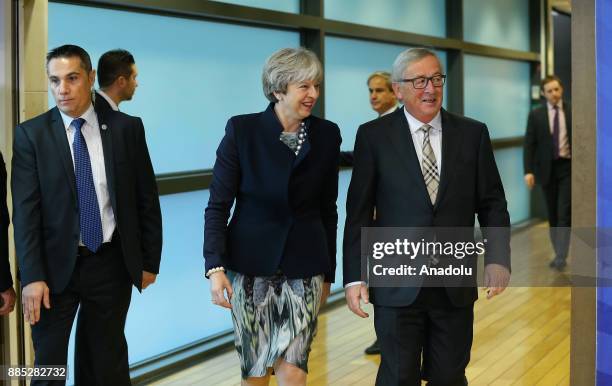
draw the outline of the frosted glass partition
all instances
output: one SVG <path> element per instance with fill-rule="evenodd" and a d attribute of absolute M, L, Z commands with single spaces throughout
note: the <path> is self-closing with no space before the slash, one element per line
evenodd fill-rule
<path fill-rule="evenodd" d="M 530 108 L 530 63 L 469 55 L 464 56 L 464 109 L 465 115 L 484 122 L 488 125 L 492 138 L 500 138 L 524 135 L 527 118 Z"/>
<path fill-rule="evenodd" d="M 324 18 L 372 26 L 440 37 L 445 37 L 446 33 L 445 18 L 445 0 L 378 0 L 374 2 L 370 0 L 324 0 Z"/>
<path fill-rule="evenodd" d="M 253 7 L 262 8 L 271 10 L 292 13 L 299 13 L 299 0 L 215 0 L 220 2 Z"/>
<path fill-rule="evenodd" d="M 268 103 L 261 88 L 261 71 L 266 58 L 279 48 L 299 46 L 299 33 L 196 20 L 54 3 L 49 3 L 49 35 L 48 44 L 50 48 L 69 43 L 80 45 L 88 51 L 95 67 L 100 55 L 108 50 L 120 47 L 133 52 L 139 71 L 139 86 L 132 101 L 122 103 L 119 108 L 126 113 L 142 117 L 145 125 L 149 148 L 156 173 L 163 173 L 212 168 L 215 158 L 215 151 L 223 134 L 227 119 L 232 115 L 263 111 Z M 66 20 L 87 20 L 87 33 L 76 34 L 72 24 Z M 109 25 L 118 25 L 122 28 L 108 28 Z"/>
<path fill-rule="evenodd" d="M 530 51 L 529 4 L 529 0 L 463 0 L 463 26 L 464 40 L 481 44 L 526 51 Z"/>
<path fill-rule="evenodd" d="M 354 145 L 356 132 L 359 125 L 378 117 L 377 113 L 370 107 L 367 83 L 368 76 L 376 70 L 391 71 L 392 64 L 398 54 L 409 47 L 404 46 L 380 43 L 376 43 L 336 37 L 326 37 L 325 43 L 326 47 L 325 108 L 327 119 L 336 122 L 341 129 L 343 141 L 342 150 L 352 150 Z M 443 67 L 446 67 L 446 53 L 438 51 Z"/>
<path fill-rule="evenodd" d="M 516 148 L 502 149 L 495 151 L 495 158 L 502 180 L 508 204 L 508 208 L 512 225 L 529 219 L 530 199 L 529 191 L 524 183 L 523 175 L 523 152 L 521 147 Z"/>

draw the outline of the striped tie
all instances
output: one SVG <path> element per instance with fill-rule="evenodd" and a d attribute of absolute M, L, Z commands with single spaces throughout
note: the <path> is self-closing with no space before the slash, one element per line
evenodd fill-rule
<path fill-rule="evenodd" d="M 434 204 L 435 202 L 439 184 L 439 175 L 435 155 L 431 146 L 429 134 L 432 127 L 426 123 L 419 129 L 424 132 L 424 136 L 422 148 L 422 171 L 424 179 L 431 202 Z"/>

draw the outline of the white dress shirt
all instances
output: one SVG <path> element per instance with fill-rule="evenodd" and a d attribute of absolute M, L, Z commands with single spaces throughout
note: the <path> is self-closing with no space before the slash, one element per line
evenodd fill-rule
<path fill-rule="evenodd" d="M 86 143 L 90 159 L 95 189 L 101 216 L 103 235 L 103 242 L 110 242 L 116 225 L 114 215 L 109 196 L 102 143 L 98 120 L 93 105 L 90 104 L 88 110 L 81 116 L 85 121 L 81 129 Z M 75 133 L 75 129 L 72 125 L 73 118 L 65 114 L 59 110 L 64 124 L 74 166 L 74 153 L 72 145 Z M 83 245 L 81 241 L 79 245 Z"/>
<path fill-rule="evenodd" d="M 434 152 L 438 169 L 438 176 L 441 172 L 441 157 L 442 135 L 441 115 L 439 111 L 436 116 L 428 123 L 432 127 L 429 132 L 430 143 Z M 413 117 L 404 107 L 403 109 L 409 125 L 413 142 L 419 163 L 419 169 L 421 169 L 423 148 L 422 150 L 424 135 L 424 131 L 419 129 L 425 124 Z M 344 288 L 347 288 L 354 285 L 365 284 L 361 281 L 347 283 Z"/>
<path fill-rule="evenodd" d="M 381 114 L 380 115 L 379 117 L 381 117 L 389 114 L 393 112 L 398 108 L 398 104 L 396 104 L 388 110 Z"/>
<path fill-rule="evenodd" d="M 117 105 L 105 92 L 100 89 L 98 89 L 97 92 L 99 94 L 108 102 L 111 108 L 115 111 L 119 111 L 119 109 Z"/>
<path fill-rule="evenodd" d="M 559 157 L 564 158 L 571 158 L 571 155 L 569 143 L 569 137 L 567 131 L 567 126 L 565 117 L 565 113 L 563 107 L 563 103 L 561 99 L 557 104 L 558 108 L 559 120 Z M 554 117 L 555 113 L 554 106 L 547 101 L 547 106 L 549 121 L 549 129 L 552 136 L 554 129 Z"/>

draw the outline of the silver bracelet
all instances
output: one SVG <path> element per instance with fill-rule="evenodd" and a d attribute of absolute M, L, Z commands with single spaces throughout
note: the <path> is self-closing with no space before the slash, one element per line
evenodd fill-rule
<path fill-rule="evenodd" d="M 226 271 L 224 267 L 215 267 L 208 270 L 205 275 L 206 278 L 210 278 L 210 275 L 216 272 L 224 272 Z"/>

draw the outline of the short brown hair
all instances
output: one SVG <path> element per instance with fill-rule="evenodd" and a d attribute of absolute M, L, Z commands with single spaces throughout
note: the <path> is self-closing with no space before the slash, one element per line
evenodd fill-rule
<path fill-rule="evenodd" d="M 561 79 L 558 76 L 554 75 L 548 75 L 542 79 L 540 83 L 540 90 L 543 91 L 544 91 L 544 86 L 549 83 L 555 81 L 557 81 L 562 88 L 563 86 Z"/>

